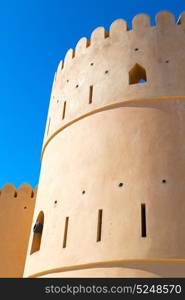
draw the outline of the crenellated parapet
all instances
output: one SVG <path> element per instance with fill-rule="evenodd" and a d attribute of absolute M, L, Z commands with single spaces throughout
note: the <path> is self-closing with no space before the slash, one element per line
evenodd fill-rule
<path fill-rule="evenodd" d="M 121 19 L 116 20 L 112 23 L 108 32 L 102 27 L 98 27 L 92 32 L 90 40 L 86 38 L 81 38 L 77 44 L 75 49 L 69 49 L 63 61 L 60 62 L 56 73 L 53 85 L 46 129 L 43 147 L 43 152 L 51 139 L 59 132 L 73 123 L 89 115 L 107 108 L 120 105 L 130 101 L 138 101 L 141 99 L 165 99 L 171 97 L 185 98 L 185 87 L 184 82 L 179 78 L 185 78 L 185 13 L 183 12 L 176 23 L 173 13 L 166 11 L 161 11 L 156 15 L 155 22 L 155 26 L 151 26 L 150 17 L 145 14 L 140 14 L 135 16 L 132 21 L 132 29 L 129 29 L 125 20 Z"/>
<path fill-rule="evenodd" d="M 2 198 L 7 198 L 7 197 L 12 199 L 16 198 L 21 199 L 23 199 L 24 196 L 27 199 L 25 200 L 35 198 L 36 190 L 37 192 L 37 187 L 34 189 L 32 188 L 30 184 L 26 183 L 21 184 L 18 189 L 11 183 L 8 183 L 4 185 L 0 191 L 0 201 L 4 199 Z"/>
<path fill-rule="evenodd" d="M 101 26 L 92 32 L 90 40 L 83 38 L 78 42 L 76 48 L 68 51 L 64 60 L 59 65 L 54 79 L 42 154 L 43 156 L 38 190 L 24 272 L 24 277 L 90 277 L 136 277 L 145 276 L 176 277 L 185 276 L 185 200 L 185 139 L 185 16 L 183 12 L 177 24 L 173 15 L 168 10 L 156 14 L 156 25 L 152 26 L 148 15 L 141 14 L 134 17 L 131 30 L 122 18 L 114 21 L 108 32 Z"/>

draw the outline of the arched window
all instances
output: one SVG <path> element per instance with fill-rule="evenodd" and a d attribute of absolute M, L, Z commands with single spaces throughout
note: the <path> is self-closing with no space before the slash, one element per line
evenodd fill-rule
<path fill-rule="evenodd" d="M 146 70 L 140 65 L 136 63 L 133 67 L 129 72 L 129 84 L 133 84 L 142 83 L 147 81 Z"/>
<path fill-rule="evenodd" d="M 35 253 L 33 252 L 39 251 L 40 248 L 42 235 L 44 222 L 44 213 L 41 211 L 38 216 L 35 224 L 33 228 L 34 235 L 33 236 L 32 245 L 30 254 Z"/>

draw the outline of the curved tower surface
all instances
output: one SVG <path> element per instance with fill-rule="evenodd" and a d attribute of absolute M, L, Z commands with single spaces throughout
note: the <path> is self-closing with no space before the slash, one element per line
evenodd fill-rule
<path fill-rule="evenodd" d="M 33 229 L 31 233 L 25 266 L 24 277 L 185 277 L 185 16 L 183 12 L 176 24 L 171 12 L 163 11 L 156 15 L 155 25 L 151 26 L 149 16 L 145 14 L 136 15 L 132 21 L 132 29 L 128 28 L 127 23 L 121 19 L 114 21 L 108 33 L 102 26 L 93 31 L 90 40 L 83 38 L 78 42 L 75 50 L 70 49 L 59 66 L 54 79 L 42 152 L 42 164 L 33 221 Z"/>

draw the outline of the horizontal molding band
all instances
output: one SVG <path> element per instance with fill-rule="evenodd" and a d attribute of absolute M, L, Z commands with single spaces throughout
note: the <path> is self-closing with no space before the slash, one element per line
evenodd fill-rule
<path fill-rule="evenodd" d="M 57 268 L 50 269 L 35 273 L 27 277 L 30 278 L 36 277 L 52 273 L 56 273 L 66 271 L 73 271 L 81 269 L 89 268 L 98 267 L 102 265 L 107 265 L 131 262 L 185 262 L 185 258 L 179 259 L 181 258 L 149 258 L 145 259 L 129 259 L 119 260 L 107 261 L 95 262 L 87 264 L 82 264 L 70 266 L 61 267 Z"/>
<path fill-rule="evenodd" d="M 158 97 L 154 97 L 138 98 L 129 100 L 125 100 L 114 103 L 100 107 L 84 114 L 79 117 L 72 120 L 68 122 L 55 131 L 48 139 L 45 143 L 42 150 L 41 155 L 41 162 L 46 148 L 50 141 L 60 132 L 74 123 L 84 118 L 101 111 L 107 110 L 111 108 L 114 108 L 121 105 L 129 103 L 139 102 L 153 100 L 159 100 L 178 99 L 185 99 L 185 96 L 156 96 Z"/>

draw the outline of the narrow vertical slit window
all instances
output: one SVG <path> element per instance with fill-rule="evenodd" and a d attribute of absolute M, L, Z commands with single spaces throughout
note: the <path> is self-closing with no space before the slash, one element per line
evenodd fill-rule
<path fill-rule="evenodd" d="M 93 92 L 93 86 L 91 85 L 89 89 L 89 104 L 93 103 L 92 102 Z"/>
<path fill-rule="evenodd" d="M 64 231 L 63 244 L 63 248 L 66 248 L 67 240 L 68 227 L 69 221 L 69 217 L 66 217 Z"/>
<path fill-rule="evenodd" d="M 66 118 L 65 117 L 66 107 L 66 100 L 63 105 L 63 110 L 62 119 Z"/>
<path fill-rule="evenodd" d="M 47 136 L 49 133 L 50 125 L 51 119 L 50 117 L 48 123 Z"/>
<path fill-rule="evenodd" d="M 141 235 L 142 237 L 146 237 L 147 236 L 146 229 L 146 206 L 145 204 L 141 204 Z"/>
<path fill-rule="evenodd" d="M 102 229 L 102 217 L 103 211 L 101 208 L 98 212 L 98 216 L 97 231 L 97 242 L 100 242 L 101 241 Z"/>

